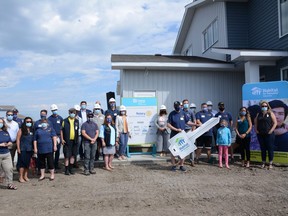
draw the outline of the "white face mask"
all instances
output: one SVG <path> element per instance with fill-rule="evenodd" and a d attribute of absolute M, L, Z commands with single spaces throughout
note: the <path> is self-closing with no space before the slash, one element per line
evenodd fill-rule
<path fill-rule="evenodd" d="M 125 115 L 126 113 L 126 111 L 121 111 L 121 115 Z"/>

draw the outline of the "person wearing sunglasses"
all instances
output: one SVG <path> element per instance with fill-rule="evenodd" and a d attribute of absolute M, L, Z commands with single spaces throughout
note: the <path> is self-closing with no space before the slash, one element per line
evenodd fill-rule
<path fill-rule="evenodd" d="M 29 182 L 28 173 L 30 163 L 33 153 L 33 140 L 34 132 L 33 121 L 31 117 L 26 117 L 17 134 L 16 144 L 17 146 L 18 159 L 19 177 L 19 183 Z"/>
<path fill-rule="evenodd" d="M 17 147 L 16 144 L 16 139 L 19 128 L 19 127 L 18 123 L 13 120 L 13 110 L 8 110 L 6 113 L 6 117 L 5 122 L 7 126 L 7 130 L 10 136 L 12 143 L 11 147 L 10 145 L 9 147 L 12 159 L 12 164 L 14 167 L 14 159 Z"/>
<path fill-rule="evenodd" d="M 256 130 L 258 140 L 260 145 L 261 153 L 262 164 L 261 168 L 265 169 L 266 163 L 266 153 L 268 150 L 269 165 L 268 169 L 272 169 L 273 167 L 274 148 L 274 144 L 275 136 L 274 131 L 277 125 L 277 123 L 275 115 L 266 101 L 261 101 L 260 103 L 261 111 L 257 115 L 254 121 L 254 125 Z"/>

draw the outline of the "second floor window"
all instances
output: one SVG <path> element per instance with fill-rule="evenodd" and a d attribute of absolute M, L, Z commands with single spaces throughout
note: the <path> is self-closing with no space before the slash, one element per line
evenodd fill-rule
<path fill-rule="evenodd" d="M 214 44 L 218 41 L 218 23 L 217 19 L 213 21 L 203 32 L 204 49 L 204 52 L 208 49 Z"/>
<path fill-rule="evenodd" d="M 279 21 L 280 33 L 280 37 L 284 36 L 284 35 L 288 34 L 288 0 L 278 0 L 279 2 Z"/>
<path fill-rule="evenodd" d="M 281 80 L 284 81 L 288 81 L 288 67 L 281 69 Z"/>

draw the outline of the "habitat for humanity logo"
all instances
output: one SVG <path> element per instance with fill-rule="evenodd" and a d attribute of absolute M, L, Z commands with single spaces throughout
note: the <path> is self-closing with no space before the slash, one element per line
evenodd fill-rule
<path fill-rule="evenodd" d="M 185 137 L 179 137 L 175 140 L 178 146 L 179 146 L 179 150 L 182 151 L 187 148 L 189 147 L 189 143 L 186 142 L 184 138 Z"/>
<path fill-rule="evenodd" d="M 252 95 L 257 96 L 263 95 L 261 96 L 263 97 L 272 97 L 279 94 L 279 92 L 278 88 L 262 88 L 262 89 L 258 87 L 255 87 L 251 89 Z"/>

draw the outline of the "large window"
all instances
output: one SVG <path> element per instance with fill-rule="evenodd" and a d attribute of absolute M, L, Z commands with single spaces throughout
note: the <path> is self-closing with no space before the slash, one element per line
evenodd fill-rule
<path fill-rule="evenodd" d="M 279 29 L 280 37 L 284 36 L 284 35 L 288 34 L 288 0 L 278 0 L 279 10 Z"/>
<path fill-rule="evenodd" d="M 281 80 L 284 81 L 288 81 L 288 67 L 281 69 Z"/>
<path fill-rule="evenodd" d="M 218 22 L 216 18 L 204 31 L 203 34 L 203 38 L 204 46 L 203 48 L 204 52 L 214 45 L 218 40 Z"/>

